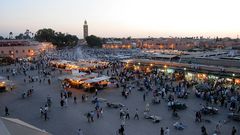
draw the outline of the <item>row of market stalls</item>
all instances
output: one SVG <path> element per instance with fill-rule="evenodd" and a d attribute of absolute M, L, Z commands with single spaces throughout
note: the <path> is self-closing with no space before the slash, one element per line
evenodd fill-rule
<path fill-rule="evenodd" d="M 212 80 L 212 81 L 222 79 L 226 82 L 231 82 L 229 83 L 240 85 L 240 74 L 237 72 L 230 72 L 218 71 L 220 70 L 213 68 L 215 67 L 204 67 L 208 69 L 209 70 L 205 70 L 201 68 L 191 67 L 190 66 L 184 67 L 186 66 L 181 64 L 183 63 L 176 64 L 178 63 L 173 63 L 169 64 L 168 62 L 156 61 L 140 59 L 142 60 L 135 60 L 131 59 L 133 60 L 127 60 L 123 61 L 125 64 L 125 68 L 131 69 L 137 71 L 142 71 L 146 73 L 149 73 L 154 71 L 159 72 L 161 72 L 170 76 L 178 80 L 185 79 L 189 81 L 193 81 L 200 82 Z"/>
<path fill-rule="evenodd" d="M 93 73 L 79 72 L 79 70 L 72 70 L 72 73 L 70 74 L 65 75 L 61 76 L 58 78 L 62 83 L 65 86 L 63 87 L 72 88 L 82 89 L 86 91 L 93 92 L 97 89 L 99 90 L 104 88 L 108 86 L 110 83 L 109 81 L 110 77 L 104 75 L 100 75 L 97 73 Z"/>
<path fill-rule="evenodd" d="M 81 71 L 93 71 L 99 68 L 105 68 L 108 64 L 108 62 L 98 61 L 83 60 L 79 61 L 75 61 L 59 60 L 52 60 L 54 61 L 50 61 L 50 65 L 54 67 L 63 69 L 68 70 L 77 69 Z"/>

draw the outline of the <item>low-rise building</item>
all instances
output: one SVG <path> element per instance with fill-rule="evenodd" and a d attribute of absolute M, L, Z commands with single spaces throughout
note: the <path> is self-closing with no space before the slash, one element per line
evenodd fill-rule
<path fill-rule="evenodd" d="M 24 40 L 0 40 L 0 54 L 6 56 L 6 57 L 10 57 L 14 59 L 19 58 L 31 58 L 36 56 L 42 52 L 46 51 L 50 49 L 54 49 L 55 48 L 53 44 L 48 42 L 39 42 Z"/>
<path fill-rule="evenodd" d="M 120 41 L 107 41 L 106 43 L 102 45 L 102 48 L 109 49 L 130 49 L 135 47 L 136 46 L 135 43 L 128 42 L 124 41 L 126 42 Z"/>

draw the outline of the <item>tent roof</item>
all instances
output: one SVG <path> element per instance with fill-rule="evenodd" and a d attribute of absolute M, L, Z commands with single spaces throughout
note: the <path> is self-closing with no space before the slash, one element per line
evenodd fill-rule
<path fill-rule="evenodd" d="M 164 54 L 154 53 L 155 58 L 156 57 L 163 58 L 170 58 L 168 59 L 173 58 L 178 56 L 176 55 Z"/>
<path fill-rule="evenodd" d="M 107 80 L 111 77 L 105 76 L 101 76 L 103 77 L 99 77 L 91 79 L 85 81 L 85 83 L 92 83 L 99 82 L 105 80 Z"/>
<path fill-rule="evenodd" d="M 79 72 L 79 70 L 72 70 L 72 75 L 77 76 L 82 76 L 88 74 L 84 72 Z"/>
<path fill-rule="evenodd" d="M 62 81 L 63 80 L 67 79 L 78 80 L 80 81 L 85 79 L 94 78 L 98 76 L 98 73 L 94 73 L 88 74 L 84 72 L 81 72 L 79 73 L 83 75 L 79 77 L 75 75 L 64 75 L 57 78 Z"/>

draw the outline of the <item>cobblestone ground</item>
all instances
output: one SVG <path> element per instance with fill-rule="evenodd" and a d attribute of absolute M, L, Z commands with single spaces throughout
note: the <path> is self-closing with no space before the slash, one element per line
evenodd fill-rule
<path fill-rule="evenodd" d="M 94 105 L 89 101 L 82 103 L 80 100 L 83 93 L 81 90 L 72 90 L 73 95 L 77 96 L 77 104 L 73 104 L 73 99 L 68 99 L 68 107 L 60 108 L 60 93 L 61 89 L 60 84 L 56 77 L 52 78 L 52 82 L 49 86 L 47 82 L 39 84 L 38 82 L 30 83 L 23 83 L 24 75 L 10 76 L 10 79 L 16 83 L 16 89 L 4 93 L 0 93 L 0 112 L 3 117 L 4 115 L 4 106 L 7 105 L 10 113 L 10 117 L 18 118 L 39 128 L 47 131 L 55 135 L 76 135 L 77 129 L 80 128 L 84 131 L 84 135 L 115 135 L 117 130 L 120 126 L 121 122 L 119 118 L 119 109 L 113 109 L 107 108 L 105 104 L 101 104 L 104 110 L 104 114 L 102 118 L 96 119 L 94 123 L 88 123 L 87 119 L 84 115 L 87 111 L 94 110 Z M 199 110 L 201 106 L 200 104 L 204 102 L 200 99 L 196 98 L 192 92 L 188 99 L 178 99 L 187 104 L 188 108 L 185 110 L 179 112 L 181 119 L 179 120 L 173 119 L 171 115 L 171 111 L 168 110 L 167 105 L 164 101 L 158 105 L 154 105 L 150 103 L 150 112 L 162 117 L 164 119 L 159 123 L 153 124 L 152 122 L 143 118 L 143 111 L 147 102 L 150 102 L 150 96 L 148 96 L 146 101 L 144 102 L 142 98 L 143 93 L 133 89 L 132 92 L 128 99 L 121 96 L 121 89 L 109 88 L 99 92 L 98 97 L 102 97 L 114 102 L 120 102 L 127 106 L 129 109 L 131 119 L 126 121 L 126 135 L 160 135 L 160 127 L 170 127 L 170 135 L 200 135 L 200 126 L 205 125 L 209 134 L 213 133 L 216 125 L 219 120 L 227 120 L 227 115 L 228 111 L 224 108 L 218 107 L 220 110 L 218 115 L 212 116 L 204 116 L 204 118 L 213 121 L 210 123 L 198 123 L 194 122 L 195 112 Z M 47 121 L 40 117 L 40 113 L 39 108 L 44 105 L 48 95 L 52 96 L 53 103 L 49 113 L 49 120 Z M 231 121 L 226 124 L 223 124 L 221 128 L 222 135 L 230 135 L 231 133 L 232 126 L 236 127 L 240 134 L 239 123 Z M 187 127 L 182 131 L 175 130 L 172 124 L 177 121 L 182 121 Z M 34 88 L 34 92 L 32 96 L 25 99 L 21 99 L 21 94 L 33 86 Z M 139 108 L 140 120 L 134 120 L 133 116 L 136 108 Z M 6 76 L 10 73 L 2 72 L 1 71 L 4 67 L 0 67 L 1 77 L 2 76 Z M 29 75 L 37 75 L 36 71 L 30 71 Z"/>

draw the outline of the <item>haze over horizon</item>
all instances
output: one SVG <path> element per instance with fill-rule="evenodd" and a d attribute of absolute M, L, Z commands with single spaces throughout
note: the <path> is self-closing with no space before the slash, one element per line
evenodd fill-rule
<path fill-rule="evenodd" d="M 22 33 L 27 29 L 33 32 L 43 28 L 51 28 L 57 31 L 76 35 L 81 39 L 83 36 L 83 26 L 84 20 L 88 20 L 89 30 L 89 34 L 96 35 L 102 37 L 149 37 L 166 37 L 170 36 L 175 37 L 197 36 L 212 37 L 229 37 L 236 38 L 240 33 L 240 20 L 239 16 L 240 10 L 240 0 L 156 0 L 86 0 L 21 0 L 0 0 L 0 19 L 0 35 L 6 37 L 7 37 L 10 31 L 15 35 Z"/>

